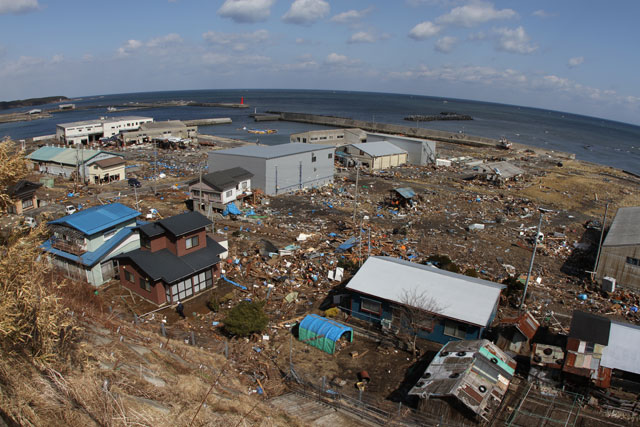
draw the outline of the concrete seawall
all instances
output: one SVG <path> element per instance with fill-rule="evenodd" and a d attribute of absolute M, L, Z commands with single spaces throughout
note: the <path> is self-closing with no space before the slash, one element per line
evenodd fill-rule
<path fill-rule="evenodd" d="M 205 126 L 209 125 L 228 124 L 232 123 L 232 118 L 203 118 L 205 119 L 184 120 L 184 124 L 188 126 Z"/>
<path fill-rule="evenodd" d="M 495 139 L 436 130 L 399 125 L 371 122 L 346 118 L 301 113 L 281 112 L 268 111 L 269 114 L 280 114 L 280 120 L 323 125 L 348 128 L 359 128 L 370 132 L 374 132 L 396 134 L 401 134 L 410 137 L 429 139 L 439 141 L 464 145 L 479 147 L 494 147 L 499 145 L 499 141 Z"/>

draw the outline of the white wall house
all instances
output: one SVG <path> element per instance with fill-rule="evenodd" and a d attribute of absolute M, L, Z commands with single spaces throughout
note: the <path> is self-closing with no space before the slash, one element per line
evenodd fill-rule
<path fill-rule="evenodd" d="M 240 167 L 228 169 L 207 174 L 198 179 L 189 182 L 189 191 L 193 202 L 194 210 L 205 212 L 211 207 L 217 210 L 223 210 L 227 204 L 251 195 L 251 180 L 254 174 Z"/>
<path fill-rule="evenodd" d="M 95 120 L 82 121 L 58 124 L 56 127 L 56 139 L 63 143 L 72 144 L 88 144 L 99 141 L 100 138 L 113 136 L 123 132 L 139 129 L 142 124 L 153 122 L 153 118 L 133 116 L 122 116 L 124 117 L 102 118 Z"/>

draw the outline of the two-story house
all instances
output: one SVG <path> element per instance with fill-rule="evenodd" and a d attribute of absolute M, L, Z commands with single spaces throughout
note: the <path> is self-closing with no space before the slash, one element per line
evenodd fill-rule
<path fill-rule="evenodd" d="M 140 239 L 136 229 L 137 223 L 136 219 L 141 213 L 119 203 L 113 203 L 89 208 L 47 223 L 53 235 L 41 247 L 49 254 L 52 264 L 67 276 L 77 280 L 85 280 L 95 286 L 99 286 L 116 276 L 118 271 L 115 256 L 124 252 L 140 248 Z"/>
<path fill-rule="evenodd" d="M 227 250 L 206 234 L 206 228 L 212 222 L 198 212 L 186 212 L 139 227 L 141 243 L 140 249 L 118 255 L 121 284 L 156 305 L 170 304 L 188 298 L 213 286 L 214 280 L 220 277 L 220 256 Z"/>
<path fill-rule="evenodd" d="M 9 213 L 20 214 L 38 207 L 38 199 L 36 195 L 36 190 L 42 186 L 42 184 L 30 182 L 30 181 L 22 179 L 7 189 L 7 193 L 11 199 L 11 204 L 9 204 L 7 208 Z"/>
<path fill-rule="evenodd" d="M 213 210 L 224 210 L 227 204 L 243 198 L 251 194 L 251 179 L 255 175 L 240 167 L 230 168 L 203 175 L 201 180 L 199 179 L 194 180 L 189 183 L 189 189 L 193 203 L 194 211 L 207 212 L 210 205 Z"/>

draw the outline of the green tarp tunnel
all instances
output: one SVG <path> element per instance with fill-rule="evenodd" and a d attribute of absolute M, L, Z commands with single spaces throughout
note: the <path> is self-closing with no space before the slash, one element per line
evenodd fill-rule
<path fill-rule="evenodd" d="M 335 344 L 346 332 L 349 342 L 353 342 L 353 332 L 352 328 L 344 325 L 331 319 L 326 318 L 313 314 L 309 314 L 300 322 L 298 336 L 299 340 L 305 342 L 330 354 L 335 353 Z"/>

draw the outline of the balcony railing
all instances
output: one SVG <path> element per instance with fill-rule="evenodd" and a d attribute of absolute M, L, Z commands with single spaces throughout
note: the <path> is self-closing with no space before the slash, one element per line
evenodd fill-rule
<path fill-rule="evenodd" d="M 52 247 L 71 254 L 80 256 L 81 255 L 88 251 L 87 250 L 85 245 L 81 245 L 61 239 L 52 236 L 51 241 Z"/>

